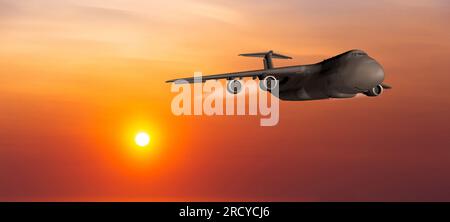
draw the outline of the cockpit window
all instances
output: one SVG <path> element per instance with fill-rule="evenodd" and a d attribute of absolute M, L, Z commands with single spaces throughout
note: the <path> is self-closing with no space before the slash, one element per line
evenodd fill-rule
<path fill-rule="evenodd" d="M 355 52 L 351 54 L 353 55 L 351 56 L 364 56 L 368 54 L 361 52 Z"/>

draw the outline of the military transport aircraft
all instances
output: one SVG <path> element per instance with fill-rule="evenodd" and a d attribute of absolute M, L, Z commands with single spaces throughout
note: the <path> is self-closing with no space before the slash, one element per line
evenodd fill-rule
<path fill-rule="evenodd" d="M 272 51 L 257 53 L 240 54 L 240 56 L 263 58 L 264 69 L 221 74 L 204 76 L 200 78 L 194 77 L 169 80 L 165 82 L 186 83 L 190 83 L 203 82 L 208 80 L 227 79 L 228 81 L 227 88 L 230 93 L 238 93 L 242 87 L 241 79 L 247 77 L 260 80 L 260 88 L 267 91 L 273 91 L 277 86 L 279 94 L 278 97 L 282 100 L 300 101 L 301 100 L 314 100 L 332 98 L 350 98 L 360 93 L 373 97 L 378 96 L 383 92 L 383 89 L 390 89 L 391 87 L 383 82 L 384 78 L 384 72 L 382 66 L 365 52 L 361 50 L 351 50 L 315 64 L 280 67 L 276 68 L 273 66 L 272 59 L 292 59 L 291 57 L 276 53 Z"/>

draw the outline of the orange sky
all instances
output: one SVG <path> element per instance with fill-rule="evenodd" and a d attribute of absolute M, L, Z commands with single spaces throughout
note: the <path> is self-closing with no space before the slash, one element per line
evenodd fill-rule
<path fill-rule="evenodd" d="M 168 1 L 32 0 L 22 1 L 0 0 L 0 201 L 106 201 L 110 200 L 167 201 L 256 201 L 413 200 L 450 200 L 450 150 L 449 133 L 450 31 L 448 27 L 450 4 L 444 0 L 385 0 L 372 2 L 358 1 L 276 1 L 172 0 Z M 191 75 L 195 71 L 214 73 L 261 68 L 261 61 L 235 56 L 240 53 L 272 49 L 293 56 L 293 60 L 275 61 L 275 66 L 313 63 L 353 48 L 363 49 L 383 65 L 386 73 L 386 82 L 395 87 L 378 98 L 359 97 L 354 99 L 299 102 L 281 102 L 280 121 L 276 127 L 259 127 L 259 117 L 175 117 L 169 109 L 173 95 L 164 80 Z M 133 145 L 133 135 L 142 129 L 151 133 L 153 143 L 146 149 L 140 149 Z"/>

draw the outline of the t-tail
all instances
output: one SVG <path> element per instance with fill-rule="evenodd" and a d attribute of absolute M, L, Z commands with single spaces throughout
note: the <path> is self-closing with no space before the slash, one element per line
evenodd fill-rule
<path fill-rule="evenodd" d="M 274 68 L 273 64 L 272 59 L 292 59 L 291 57 L 276 53 L 271 50 L 267 52 L 253 53 L 249 53 L 241 54 L 238 56 L 251 57 L 256 57 L 263 58 L 264 69 L 270 69 Z"/>

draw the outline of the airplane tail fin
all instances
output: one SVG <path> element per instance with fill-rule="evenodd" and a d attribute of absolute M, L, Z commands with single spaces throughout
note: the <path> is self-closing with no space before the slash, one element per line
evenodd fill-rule
<path fill-rule="evenodd" d="M 277 59 L 292 59 L 291 57 L 277 53 L 276 53 L 271 50 L 267 52 L 253 53 L 238 54 L 240 55 L 238 56 L 251 57 L 255 57 L 264 58 L 263 63 L 264 61 L 264 69 L 270 69 L 274 68 L 273 65 L 272 59 L 274 58 Z"/>

